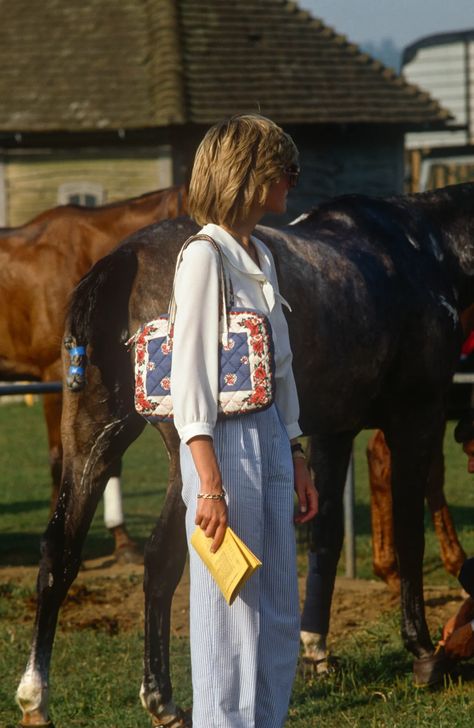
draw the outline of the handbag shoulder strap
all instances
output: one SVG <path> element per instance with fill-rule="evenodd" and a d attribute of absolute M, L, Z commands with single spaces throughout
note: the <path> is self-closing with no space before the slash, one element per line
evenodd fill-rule
<path fill-rule="evenodd" d="M 178 255 L 176 265 L 171 296 L 169 304 L 168 315 L 168 338 L 172 330 L 176 314 L 177 305 L 175 295 L 175 287 L 177 272 L 182 261 L 185 249 L 194 241 L 204 240 L 210 243 L 218 255 L 220 287 L 219 295 L 220 305 L 220 317 L 226 313 L 225 319 L 227 319 L 227 313 L 234 303 L 234 296 L 231 278 L 227 282 L 221 248 L 213 238 L 205 234 L 198 234 L 189 237 L 183 245 Z"/>

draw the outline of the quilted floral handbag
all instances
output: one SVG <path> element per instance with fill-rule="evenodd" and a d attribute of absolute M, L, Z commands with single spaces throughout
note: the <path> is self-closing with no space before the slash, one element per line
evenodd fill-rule
<path fill-rule="evenodd" d="M 264 410 L 273 403 L 275 391 L 274 356 L 273 342 L 270 322 L 264 314 L 253 309 L 234 308 L 234 298 L 231 281 L 227 282 L 220 247 L 210 236 L 198 235 L 188 239 L 183 246 L 178 257 L 176 271 L 180 265 L 184 251 L 193 240 L 207 240 L 218 253 L 220 268 L 220 295 L 219 372 L 218 417 L 233 416 Z M 135 407 L 138 413 L 153 424 L 173 420 L 172 396 L 170 381 L 173 344 L 173 329 L 176 312 L 174 285 L 168 312 L 145 324 L 127 341 L 127 346 L 135 345 Z"/>

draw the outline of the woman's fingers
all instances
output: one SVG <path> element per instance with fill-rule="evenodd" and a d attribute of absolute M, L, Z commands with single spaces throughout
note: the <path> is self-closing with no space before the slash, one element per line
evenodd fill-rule
<path fill-rule="evenodd" d="M 227 526 L 227 523 L 223 523 L 221 522 L 217 528 L 215 532 L 214 539 L 210 549 L 213 554 L 218 550 L 222 543 L 224 538 Z"/>
<path fill-rule="evenodd" d="M 299 509 L 299 513 L 295 518 L 295 523 L 304 523 L 314 518 L 318 511 L 318 494 L 313 482 L 309 471 L 304 461 L 300 457 L 294 462 L 295 470 L 295 488 L 298 499 Z"/>
<path fill-rule="evenodd" d="M 306 507 L 305 511 L 301 512 L 295 519 L 297 523 L 304 523 L 314 518 L 318 511 L 318 494 L 314 486 L 311 490 L 307 492 L 306 496 Z"/>
<path fill-rule="evenodd" d="M 442 640 L 445 641 L 451 636 L 455 629 L 456 623 L 456 616 L 453 616 L 446 622 L 443 628 L 442 635 Z"/>
<path fill-rule="evenodd" d="M 309 505 L 309 512 L 311 513 L 311 517 L 314 517 L 318 513 L 319 505 L 319 495 L 317 490 L 313 483 L 311 485 L 310 491 L 308 495 Z"/>
<path fill-rule="evenodd" d="M 224 537 L 227 524 L 227 505 L 224 500 L 218 501 L 214 501 L 204 500 L 203 502 L 199 501 L 196 514 L 195 522 L 205 533 L 206 537 L 214 539 L 210 551 L 215 552 L 220 546 Z"/>

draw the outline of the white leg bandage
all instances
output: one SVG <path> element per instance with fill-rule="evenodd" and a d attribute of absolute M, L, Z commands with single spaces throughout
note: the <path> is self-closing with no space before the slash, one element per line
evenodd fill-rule
<path fill-rule="evenodd" d="M 107 528 L 110 529 L 123 524 L 124 520 L 122 505 L 120 479 L 117 477 L 111 477 L 108 482 L 104 492 L 104 521 Z"/>

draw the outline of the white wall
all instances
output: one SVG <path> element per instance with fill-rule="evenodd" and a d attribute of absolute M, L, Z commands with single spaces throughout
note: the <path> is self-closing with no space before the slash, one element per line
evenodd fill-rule
<path fill-rule="evenodd" d="M 413 59 L 403 67 L 403 73 L 409 83 L 415 84 L 439 101 L 442 106 L 450 111 L 454 118 L 449 124 L 454 125 L 464 125 L 468 122 L 467 106 L 466 83 L 469 78 L 471 129 L 466 131 L 440 132 L 419 132 L 406 135 L 406 148 L 416 148 L 430 146 L 455 146 L 464 145 L 474 140 L 474 42 L 465 42 L 461 40 L 453 43 L 435 45 L 431 47 L 420 48 Z"/>

